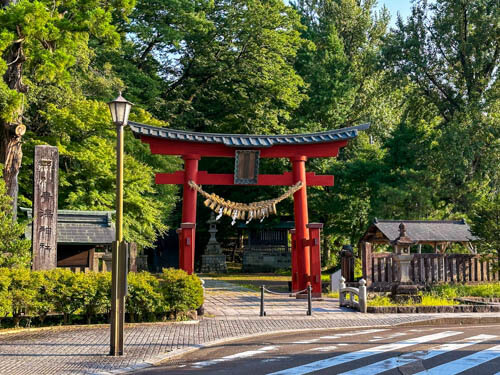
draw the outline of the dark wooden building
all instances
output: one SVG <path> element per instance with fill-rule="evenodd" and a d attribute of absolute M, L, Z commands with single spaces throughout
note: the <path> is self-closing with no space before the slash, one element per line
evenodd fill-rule
<path fill-rule="evenodd" d="M 74 269 L 98 271 L 103 271 L 107 270 L 106 264 L 111 260 L 111 255 L 110 251 L 112 243 L 115 238 L 115 229 L 112 220 L 112 215 L 115 211 L 87 211 L 65 210 L 58 210 L 57 231 L 57 267 L 68 267 Z M 32 239 L 32 227 L 31 223 L 26 228 L 25 236 L 29 239 Z M 32 209 L 21 208 L 27 215 L 30 222 L 32 217 Z"/>
<path fill-rule="evenodd" d="M 243 271 L 250 272 L 271 272 L 280 269 L 287 269 L 291 267 L 291 251 L 289 241 L 289 231 L 294 228 L 294 222 L 283 220 L 276 223 L 251 223 L 247 226 L 244 222 L 237 224 L 239 248 L 243 251 L 242 264 Z"/>

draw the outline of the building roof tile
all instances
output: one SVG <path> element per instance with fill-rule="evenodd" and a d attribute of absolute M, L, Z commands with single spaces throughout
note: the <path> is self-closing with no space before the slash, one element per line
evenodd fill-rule
<path fill-rule="evenodd" d="M 270 147 L 274 145 L 283 144 L 293 145 L 294 144 L 303 144 L 324 143 L 355 138 L 360 130 L 365 130 L 369 128 L 370 124 L 364 124 L 352 127 L 332 130 L 323 132 L 304 134 L 274 135 L 256 135 L 234 134 L 204 133 L 194 132 L 157 127 L 129 121 L 130 128 L 136 137 L 146 136 L 199 143 L 210 143 L 223 144 L 230 147 Z"/>

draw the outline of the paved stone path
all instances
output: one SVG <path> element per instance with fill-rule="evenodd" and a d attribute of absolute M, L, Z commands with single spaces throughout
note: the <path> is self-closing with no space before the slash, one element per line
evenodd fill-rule
<path fill-rule="evenodd" d="M 408 315 L 403 314 L 385 315 L 360 314 L 353 312 L 342 312 L 333 300 L 329 300 L 314 302 L 313 316 L 305 316 L 306 301 L 276 295 L 268 300 L 266 309 L 268 316 L 263 318 L 258 317 L 259 305 L 258 293 L 222 282 L 213 280 L 206 280 L 206 317 L 200 323 L 156 323 L 128 325 L 125 330 L 125 355 L 121 357 L 107 357 L 109 346 L 109 326 L 69 327 L 46 329 L 0 335 L 0 374 L 16 375 L 117 373 L 148 366 L 174 354 L 220 340 L 258 334 L 289 330 L 347 327 L 370 327 L 420 321 L 436 317 L 431 314 L 425 315 L 420 314 Z"/>

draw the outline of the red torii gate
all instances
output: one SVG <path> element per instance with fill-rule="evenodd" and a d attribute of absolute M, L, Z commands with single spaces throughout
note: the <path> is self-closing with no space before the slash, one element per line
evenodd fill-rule
<path fill-rule="evenodd" d="M 316 175 L 310 172 L 306 173 L 305 164 L 308 158 L 321 157 L 337 157 L 340 148 L 346 146 L 349 139 L 355 138 L 360 130 L 368 129 L 369 124 L 317 133 L 286 135 L 249 135 L 206 133 L 191 132 L 151 126 L 128 121 L 132 131 L 142 142 L 149 143 L 152 154 L 179 155 L 184 159 L 184 170 L 171 173 L 158 173 L 155 180 L 157 184 L 183 184 L 182 222 L 180 230 L 179 267 L 190 274 L 194 272 L 194 260 L 197 192 L 188 185 L 190 180 L 200 185 L 235 185 L 233 174 L 212 174 L 198 170 L 198 163 L 201 157 L 235 157 L 236 150 L 259 150 L 261 158 L 288 158 L 292 165 L 292 172 L 286 172 L 281 175 L 259 175 L 256 185 L 274 185 L 291 186 L 301 181 L 303 187 L 293 194 L 294 202 L 295 228 L 292 232 L 292 288 L 294 292 L 305 289 L 310 282 L 312 286 L 313 295 L 321 295 L 320 230 L 323 225 L 318 223 L 309 223 L 308 218 L 307 195 L 306 186 L 334 186 L 334 175 Z"/>

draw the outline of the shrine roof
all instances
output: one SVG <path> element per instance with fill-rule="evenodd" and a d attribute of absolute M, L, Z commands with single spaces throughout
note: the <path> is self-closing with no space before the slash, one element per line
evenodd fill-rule
<path fill-rule="evenodd" d="M 115 229 L 112 220 L 112 215 L 116 211 L 89 211 L 67 210 L 58 210 L 57 231 L 57 244 L 84 244 L 107 245 L 111 244 L 114 240 L 115 236 Z M 26 227 L 25 234 L 25 238 L 32 239 L 32 225 L 31 223 Z M 28 219 L 32 218 L 32 208 L 21 208 L 22 211 L 27 213 Z"/>
<path fill-rule="evenodd" d="M 426 220 L 383 220 L 375 219 L 373 223 L 368 229 L 360 241 L 383 240 L 394 241 L 400 234 L 399 224 L 404 223 L 406 228 L 407 234 L 411 240 L 421 243 L 446 242 L 466 242 L 477 241 L 479 238 L 473 235 L 468 224 L 463 220 L 442 220 L 438 221 Z M 383 234 L 382 238 L 377 237 L 377 232 Z"/>
<path fill-rule="evenodd" d="M 203 143 L 220 144 L 231 147 L 271 147 L 277 145 L 291 145 L 306 144 L 325 143 L 351 139 L 357 137 L 358 131 L 368 129 L 371 124 L 364 124 L 352 127 L 338 129 L 315 133 L 299 134 L 273 135 L 257 135 L 235 134 L 205 133 L 195 132 L 152 126 L 129 121 L 130 128 L 136 137 L 146 136 L 178 141 L 184 141 L 198 143 Z"/>

